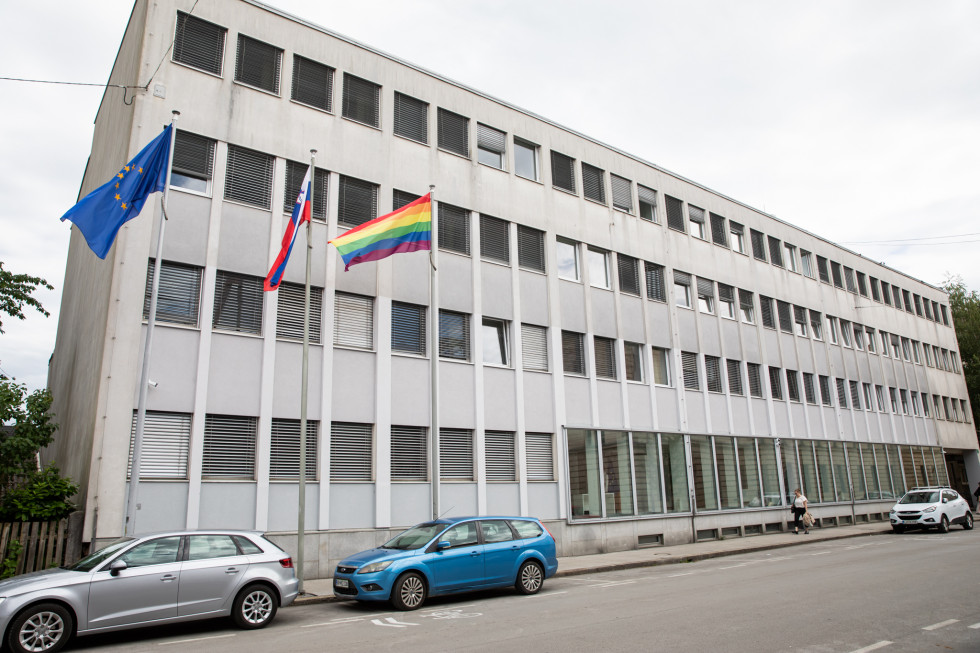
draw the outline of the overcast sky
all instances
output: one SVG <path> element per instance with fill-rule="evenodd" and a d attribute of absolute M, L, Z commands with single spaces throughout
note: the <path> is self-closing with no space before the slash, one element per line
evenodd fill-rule
<path fill-rule="evenodd" d="M 980 289 L 980 2 L 883 0 L 803 2 L 741 0 L 597 2 L 580 0 L 359 0 L 353 4 L 312 0 L 270 0 L 271 5 L 504 100 L 635 155 L 934 285 L 949 273 L 962 276 L 970 288 Z M 24 322 L 3 317 L 5 334 L 0 336 L 0 370 L 36 388 L 46 384 L 47 361 L 54 347 L 70 226 L 58 219 L 75 202 L 89 151 L 102 88 L 0 81 L 0 259 L 10 271 L 44 276 L 56 290 L 38 294 L 52 317 L 31 311 Z M 0 2 L 0 76 L 102 84 L 106 82 L 132 7 L 130 0 Z"/>

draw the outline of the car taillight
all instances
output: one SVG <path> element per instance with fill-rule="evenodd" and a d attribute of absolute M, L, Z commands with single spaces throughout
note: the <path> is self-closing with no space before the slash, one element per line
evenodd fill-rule
<path fill-rule="evenodd" d="M 293 568 L 293 562 L 291 557 L 287 557 L 279 560 L 280 565 L 284 568 Z"/>

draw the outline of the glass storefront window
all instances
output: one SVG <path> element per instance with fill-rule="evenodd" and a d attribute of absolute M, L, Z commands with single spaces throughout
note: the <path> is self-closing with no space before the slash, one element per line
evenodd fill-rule
<path fill-rule="evenodd" d="M 922 486 L 927 486 L 932 484 L 933 480 L 929 475 L 929 471 L 925 463 L 923 456 L 922 448 L 917 446 L 912 446 L 912 458 L 915 464 L 915 469 L 918 481 Z"/>
<path fill-rule="evenodd" d="M 569 470 L 569 485 L 571 496 L 571 508 L 573 518 L 589 519 L 602 517 L 601 491 L 597 433 L 590 430 L 574 429 L 567 431 Z"/>
<path fill-rule="evenodd" d="M 872 449 L 872 445 L 868 444 L 861 444 L 861 449 L 864 468 L 864 474 L 867 485 L 867 498 L 873 500 L 879 500 L 881 496 L 879 485 L 879 479 Z"/>
<path fill-rule="evenodd" d="M 849 442 L 845 444 L 848 459 L 854 500 L 859 501 L 868 499 L 864 480 L 864 476 L 859 447 L 857 443 Z"/>
<path fill-rule="evenodd" d="M 782 505 L 779 485 L 778 466 L 775 443 L 774 439 L 760 438 L 758 442 L 758 447 L 763 489 L 764 506 L 778 506 Z"/>
<path fill-rule="evenodd" d="M 664 488 L 666 509 L 667 513 L 682 513 L 691 511 L 690 502 L 687 469 L 687 460 L 684 437 L 678 434 L 661 434 L 661 453 L 663 460 Z"/>
<path fill-rule="evenodd" d="M 879 444 L 873 446 L 877 467 L 882 499 L 892 499 L 896 498 L 895 490 L 892 482 L 885 445 Z"/>
<path fill-rule="evenodd" d="M 633 451 L 636 485 L 637 512 L 641 515 L 648 514 L 662 514 L 664 510 L 661 490 L 660 461 L 658 438 L 655 433 L 635 432 L 631 435 L 633 439 Z"/>
<path fill-rule="evenodd" d="M 901 445 L 900 447 L 903 469 L 905 483 L 907 490 L 919 486 L 919 483 L 916 477 L 916 466 L 913 458 L 912 447 L 907 445 Z"/>
<path fill-rule="evenodd" d="M 935 463 L 936 449 L 929 447 L 924 447 L 922 450 L 925 462 L 924 466 L 925 466 L 927 472 L 930 485 L 939 485 L 938 477 Z"/>
<path fill-rule="evenodd" d="M 751 438 L 736 438 L 738 453 L 740 486 L 742 495 L 742 508 L 763 506 L 762 501 L 759 468 L 756 454 L 755 439 Z"/>
<path fill-rule="evenodd" d="M 718 506 L 714 473 L 714 460 L 710 438 L 706 436 L 693 435 L 690 437 L 691 443 L 691 451 L 693 468 L 696 509 L 700 511 L 717 510 Z"/>
<path fill-rule="evenodd" d="M 794 491 L 801 487 L 796 451 L 796 445 L 795 441 L 783 439 L 780 446 L 782 462 L 784 485 L 783 491 L 786 505 L 792 505 L 795 496 Z"/>
<path fill-rule="evenodd" d="M 903 471 L 901 454 L 898 445 L 887 445 L 886 450 L 888 458 L 888 462 L 896 498 L 904 495 L 906 488 Z"/>
<path fill-rule="evenodd" d="M 851 501 L 850 485 L 843 444 L 842 442 L 831 442 L 831 455 L 838 501 L 847 502 Z"/>
<path fill-rule="evenodd" d="M 802 486 L 803 494 L 808 497 L 809 503 L 816 503 L 819 499 L 819 485 L 817 477 L 815 460 L 812 441 L 798 441 L 798 449 L 802 479 Z"/>
<path fill-rule="evenodd" d="M 737 509 L 741 507 L 739 495 L 739 484 L 737 474 L 734 440 L 732 437 L 724 437 L 716 436 L 714 439 L 717 470 L 718 477 L 721 509 Z"/>
<path fill-rule="evenodd" d="M 602 431 L 602 452 L 603 460 L 605 517 L 630 516 L 634 514 L 633 508 L 632 477 L 629 444 L 629 436 L 628 432 L 608 431 Z"/>
<path fill-rule="evenodd" d="M 833 473 L 830 456 L 829 442 L 815 442 L 818 475 L 820 482 L 820 501 L 826 503 L 836 502 L 834 490 Z"/>
<path fill-rule="evenodd" d="M 941 448 L 934 448 L 933 451 L 936 463 L 937 484 L 945 486 L 950 486 L 944 455 Z"/>

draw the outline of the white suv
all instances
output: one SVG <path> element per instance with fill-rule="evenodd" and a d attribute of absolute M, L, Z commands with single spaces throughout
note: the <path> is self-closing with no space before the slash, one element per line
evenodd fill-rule
<path fill-rule="evenodd" d="M 891 510 L 889 516 L 893 531 L 900 534 L 909 528 L 935 528 L 942 533 L 948 532 L 950 524 L 961 524 L 965 530 L 973 529 L 973 515 L 970 505 L 955 491 L 948 487 L 918 487 L 907 492 Z"/>

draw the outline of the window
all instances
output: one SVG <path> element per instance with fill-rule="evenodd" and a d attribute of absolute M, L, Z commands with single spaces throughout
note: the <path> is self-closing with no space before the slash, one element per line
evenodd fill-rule
<path fill-rule="evenodd" d="M 523 366 L 525 370 L 549 371 L 548 352 L 547 328 L 528 324 L 521 324 Z"/>
<path fill-rule="evenodd" d="M 819 375 L 819 383 L 821 399 L 821 403 L 826 406 L 832 406 L 832 398 L 830 388 L 830 381 L 829 376 Z"/>
<path fill-rule="evenodd" d="M 948 314 L 946 305 L 941 305 L 940 308 L 942 316 L 942 321 L 945 326 L 950 326 Z"/>
<path fill-rule="evenodd" d="M 470 212 L 462 208 L 440 202 L 438 206 L 438 214 L 439 220 L 438 229 L 439 249 L 466 255 L 470 255 Z"/>
<path fill-rule="evenodd" d="M 726 220 L 724 217 L 714 213 L 709 213 L 712 239 L 715 244 L 728 248 L 728 232 L 726 228 Z"/>
<path fill-rule="evenodd" d="M 370 297 L 340 292 L 335 292 L 334 332 L 334 345 L 339 346 L 373 350 L 373 316 L 374 298 Z"/>
<path fill-rule="evenodd" d="M 700 386 L 697 359 L 697 354 L 690 352 L 682 352 L 682 372 L 684 387 L 691 390 L 700 390 Z"/>
<path fill-rule="evenodd" d="M 394 134 L 424 144 L 428 144 L 428 103 L 418 99 L 395 91 L 394 96 Z"/>
<path fill-rule="evenodd" d="M 723 317 L 731 319 L 736 319 L 735 309 L 734 288 L 726 284 L 718 283 L 719 309 L 719 314 Z"/>
<path fill-rule="evenodd" d="M 594 248 L 590 246 L 587 250 L 589 269 L 589 281 L 591 286 L 601 288 L 611 288 L 609 269 L 608 257 L 608 252 Z"/>
<path fill-rule="evenodd" d="M 640 289 L 639 268 L 637 259 L 618 253 L 617 258 L 619 288 L 620 292 L 636 295 L 640 295 Z"/>
<path fill-rule="evenodd" d="M 777 367 L 769 366 L 768 370 L 769 372 L 771 397 L 776 400 L 782 400 L 781 369 Z"/>
<path fill-rule="evenodd" d="M 331 427 L 330 452 L 330 481 L 371 481 L 373 477 L 373 428 L 371 424 L 341 422 L 332 422 Z"/>
<path fill-rule="evenodd" d="M 738 223 L 729 221 L 730 236 L 731 235 L 732 248 L 739 253 L 745 254 L 746 250 L 744 234 L 744 226 Z"/>
<path fill-rule="evenodd" d="M 189 535 L 186 541 L 188 561 L 199 560 L 208 560 L 235 556 L 239 556 L 239 550 L 232 536 L 228 535 Z"/>
<path fill-rule="evenodd" d="M 818 275 L 821 282 L 830 283 L 828 260 L 824 257 L 817 255 L 817 263 Z"/>
<path fill-rule="evenodd" d="M 584 351 L 584 334 L 567 331 L 562 331 L 562 346 L 563 370 L 565 374 L 586 375 Z"/>
<path fill-rule="evenodd" d="M 653 363 L 652 367 L 653 381 L 655 385 L 670 386 L 669 365 L 669 350 L 657 347 L 652 347 L 652 359 Z"/>
<path fill-rule="evenodd" d="M 558 274 L 560 278 L 579 282 L 578 244 L 571 241 L 564 240 L 559 238 L 556 242 L 556 249 L 558 269 Z"/>
<path fill-rule="evenodd" d="M 510 223 L 504 220 L 481 214 L 480 218 L 481 256 L 485 259 L 493 260 L 509 264 L 510 260 L 510 246 L 509 241 Z"/>
<path fill-rule="evenodd" d="M 425 356 L 427 347 L 426 306 L 393 301 L 392 306 L 391 348 L 393 352 L 398 352 Z"/>
<path fill-rule="evenodd" d="M 244 333 L 261 334 L 263 299 L 263 279 L 219 270 L 216 276 L 213 315 L 213 328 L 217 330 L 226 330 Z"/>
<path fill-rule="evenodd" d="M 914 391 L 910 392 L 912 411 L 913 416 L 920 416 L 921 412 L 919 404 L 919 396 L 917 392 Z"/>
<path fill-rule="evenodd" d="M 864 330 L 862 326 L 856 324 L 853 325 L 854 345 L 857 350 L 864 351 Z"/>
<path fill-rule="evenodd" d="M 179 479 L 186 479 L 191 427 L 191 415 L 186 413 L 176 413 L 153 411 L 146 411 L 141 449 L 139 478 L 144 479 L 158 478 Z M 136 433 L 137 411 L 133 411 L 127 474 L 127 478 L 131 477 L 133 457 L 133 447 Z"/>
<path fill-rule="evenodd" d="M 935 414 L 937 419 L 944 419 L 943 415 L 942 408 L 941 400 L 939 395 L 933 395 Z"/>
<path fill-rule="evenodd" d="M 892 414 L 898 414 L 898 409 L 896 388 L 892 387 L 888 387 L 888 392 L 891 408 Z"/>
<path fill-rule="evenodd" d="M 276 331 L 276 338 L 303 340 L 305 299 L 305 285 L 284 282 L 279 285 Z M 320 343 L 321 332 L 322 300 L 323 289 L 311 286 L 310 291 L 309 332 L 309 343 Z"/>
<path fill-rule="evenodd" d="M 931 302 L 928 300 L 924 300 L 924 308 L 925 314 L 927 318 L 934 321 L 938 321 L 939 317 L 936 310 L 937 306 L 938 306 L 936 302 Z M 932 307 L 930 310 L 930 306 Z"/>
<path fill-rule="evenodd" d="M 213 415 L 205 415 L 205 424 L 201 475 L 205 478 L 230 478 L 253 479 L 255 475 L 255 464 L 257 421 L 256 417 Z"/>
<path fill-rule="evenodd" d="M 799 402 L 801 401 L 799 386 L 799 374 L 796 370 L 786 370 L 787 392 L 787 396 L 790 401 Z"/>
<path fill-rule="evenodd" d="M 857 293 L 857 287 L 855 281 L 854 270 L 848 267 L 843 267 L 844 275 L 845 285 L 848 292 Z"/>
<path fill-rule="evenodd" d="M 666 302 L 667 300 L 664 279 L 664 267 L 660 265 L 648 262 L 645 262 L 645 269 L 647 292 L 647 298 L 654 301 Z"/>
<path fill-rule="evenodd" d="M 868 411 L 872 411 L 874 407 L 872 395 L 872 387 L 870 383 L 863 383 L 864 408 Z"/>
<path fill-rule="evenodd" d="M 122 555 L 118 559 L 126 563 L 127 568 L 134 568 L 172 563 L 177 562 L 177 556 L 179 549 L 180 537 L 162 537 L 140 543 Z"/>
<path fill-rule="evenodd" d="M 949 352 L 945 349 L 941 349 L 942 355 L 943 369 L 946 371 L 952 371 L 952 369 L 949 358 Z M 893 335 L 893 341 L 895 338 Z M 898 357 L 896 352 L 896 358 Z M 893 346 L 894 348 L 894 341 Z"/>
<path fill-rule="evenodd" d="M 879 280 L 873 277 L 869 277 L 870 281 L 870 285 L 872 297 L 874 301 L 881 302 L 882 300 L 880 295 L 879 284 Z"/>
<path fill-rule="evenodd" d="M 440 429 L 439 439 L 440 447 L 440 476 L 442 480 L 474 481 L 474 458 L 473 431 L 468 429 Z M 476 544 L 475 533 L 472 543 Z"/>
<path fill-rule="evenodd" d="M 439 357 L 466 361 L 470 361 L 470 338 L 469 315 L 450 311 L 439 310 Z"/>
<path fill-rule="evenodd" d="M 807 309 L 799 306 L 794 306 L 793 309 L 794 314 L 795 332 L 796 335 L 802 337 L 807 337 L 808 333 L 807 326 Z"/>
<path fill-rule="evenodd" d="M 837 378 L 835 379 L 836 383 L 838 404 L 842 409 L 848 407 L 847 400 L 846 387 L 846 383 L 844 379 Z"/>
<path fill-rule="evenodd" d="M 781 241 L 773 236 L 768 236 L 768 240 L 770 259 L 773 265 L 780 267 L 784 266 L 782 258 Z"/>
<path fill-rule="evenodd" d="M 332 111 L 332 104 L 334 68 L 294 54 L 291 94 L 291 100 L 326 111 Z"/>
<path fill-rule="evenodd" d="M 835 287 L 843 289 L 843 285 L 842 272 L 841 266 L 838 262 L 830 261 L 833 283 Z"/>
<path fill-rule="evenodd" d="M 868 297 L 868 293 L 867 278 L 865 274 L 860 272 L 856 272 L 858 289 L 859 294 L 865 297 Z"/>
<path fill-rule="evenodd" d="M 837 322 L 837 318 L 831 316 L 827 316 L 828 324 L 828 331 L 830 342 L 833 344 L 839 344 Z"/>
<path fill-rule="evenodd" d="M 698 297 L 698 306 L 701 313 L 714 314 L 714 282 L 711 280 L 697 277 Z"/>
<path fill-rule="evenodd" d="M 762 325 L 766 328 L 775 329 L 776 327 L 773 303 L 773 299 L 765 296 L 760 295 L 759 298 L 762 321 Z"/>
<path fill-rule="evenodd" d="M 923 392 L 921 396 L 922 404 L 923 417 L 930 417 L 930 412 L 929 395 Z M 964 411 L 965 413 L 965 405 L 964 407 Z M 965 414 L 970 415 L 966 413 Z"/>
<path fill-rule="evenodd" d="M 741 316 L 741 320 L 746 323 L 751 324 L 755 324 L 754 315 L 754 304 L 753 293 L 740 288 L 738 291 Z"/>
<path fill-rule="evenodd" d="M 916 316 L 922 317 L 923 315 L 922 304 L 920 295 L 914 294 L 913 297 L 913 301 L 915 309 Z"/>
<path fill-rule="evenodd" d="M 223 51 L 227 29 L 183 12 L 178 11 L 172 58 L 174 62 L 184 64 L 220 76 L 222 69 Z"/>
<path fill-rule="evenodd" d="M 787 243 L 783 243 L 786 265 L 792 272 L 799 272 L 799 269 L 797 259 L 796 246 Z"/>
<path fill-rule="evenodd" d="M 914 311 L 911 300 L 911 296 L 908 290 L 903 289 L 902 292 L 903 301 L 906 311 L 912 314 Z"/>
<path fill-rule="evenodd" d="M 506 133 L 478 122 L 477 127 L 477 162 L 499 169 L 503 169 L 506 151 Z"/>
<path fill-rule="evenodd" d="M 884 388 L 880 385 L 875 385 L 875 391 L 877 403 L 877 407 L 879 412 L 886 412 L 886 408 L 884 398 Z"/>
<path fill-rule="evenodd" d="M 358 77 L 345 73 L 344 78 L 342 113 L 342 117 L 373 127 L 379 127 L 380 111 L 380 85 Z"/>
<path fill-rule="evenodd" d="M 340 181 L 338 215 L 338 221 L 340 225 L 351 227 L 360 225 L 378 217 L 378 185 L 351 177 L 341 176 Z"/>
<path fill-rule="evenodd" d="M 753 255 L 754 258 L 761 261 L 766 262 L 765 238 L 764 234 L 751 228 L 750 232 Z"/>
<path fill-rule="evenodd" d="M 688 207 L 689 229 L 690 235 L 702 240 L 706 240 L 705 212 L 703 209 L 689 204 Z"/>
<path fill-rule="evenodd" d="M 210 194 L 215 146 L 215 141 L 211 139 L 184 131 L 178 130 L 175 137 L 170 186 L 203 194 Z"/>
<path fill-rule="evenodd" d="M 520 267 L 545 272 L 544 232 L 528 227 L 519 224 L 517 228 L 518 244 L 518 263 Z"/>
<path fill-rule="evenodd" d="M 817 403 L 814 376 L 812 373 L 803 372 L 803 384 L 806 403 L 815 405 Z"/>
<path fill-rule="evenodd" d="M 761 378 L 761 365 L 754 363 L 747 363 L 746 365 L 750 396 L 758 398 L 762 398 L 763 394 Z"/>
<path fill-rule="evenodd" d="M 526 469 L 527 481 L 554 481 L 554 439 L 551 433 L 529 433 L 525 433 Z"/>
<path fill-rule="evenodd" d="M 395 211 L 406 206 L 412 202 L 420 198 L 420 196 L 409 192 L 393 189 L 392 196 L 392 210 Z"/>
<path fill-rule="evenodd" d="M 690 291 L 691 277 L 689 274 L 674 270 L 674 283 L 675 301 L 678 306 L 687 308 L 691 308 L 691 295 Z"/>
<path fill-rule="evenodd" d="M 591 200 L 605 204 L 604 171 L 592 165 L 582 162 L 581 166 L 583 190 L 584 197 Z"/>
<path fill-rule="evenodd" d="M 887 333 L 883 331 L 879 332 L 881 343 L 881 347 L 882 349 L 881 354 L 886 357 L 889 356 L 889 337 Z"/>
<path fill-rule="evenodd" d="M 228 145 L 227 166 L 224 195 L 224 199 L 245 203 L 264 209 L 270 209 L 274 158 L 270 155 L 233 145 Z"/>
<path fill-rule="evenodd" d="M 627 213 L 632 213 L 632 200 L 631 181 L 610 173 L 613 207 Z"/>
<path fill-rule="evenodd" d="M 617 379 L 617 375 L 615 355 L 615 340 L 598 336 L 593 336 L 596 373 L 597 378 Z"/>
<path fill-rule="evenodd" d="M 957 354 L 953 351 L 950 351 L 950 360 L 953 372 L 958 374 L 960 372 Z M 917 347 L 913 351 L 915 355 L 916 362 L 918 363 L 918 352 Z M 915 343 L 916 345 L 919 343 Z"/>
<path fill-rule="evenodd" d="M 901 343 L 903 358 L 906 362 L 910 362 L 911 358 L 911 351 L 910 340 L 907 338 L 901 338 Z"/>
<path fill-rule="evenodd" d="M 945 404 L 947 407 L 947 414 L 949 414 L 949 408 L 951 405 L 952 419 L 954 421 L 960 421 L 960 420 L 956 398 L 952 398 L 949 404 Z M 907 403 L 905 394 L 905 390 L 901 390 L 900 393 L 902 404 L 903 414 L 908 414 Z M 944 397 L 944 403 L 948 400 Z"/>
<path fill-rule="evenodd" d="M 628 381 L 644 382 L 642 351 L 643 347 L 640 343 L 624 342 L 625 366 L 625 374 Z"/>
<path fill-rule="evenodd" d="M 724 392 L 720 363 L 721 359 L 715 356 L 704 355 L 706 378 L 706 383 L 708 392 L 720 393 Z"/>
<path fill-rule="evenodd" d="M 822 340 L 822 317 L 821 313 L 809 309 L 809 316 L 812 336 L 816 340 Z"/>
<path fill-rule="evenodd" d="M 901 360 L 900 353 L 900 337 L 891 333 L 890 337 L 892 350 L 892 357 L 897 360 Z"/>
<path fill-rule="evenodd" d="M 509 349 L 509 327 L 506 321 L 483 317 L 482 321 L 483 363 L 488 364 L 506 366 L 510 364 Z"/>
<path fill-rule="evenodd" d="M 514 160 L 515 174 L 521 177 L 535 181 L 538 181 L 538 146 L 534 144 L 515 137 L 514 140 Z"/>
<path fill-rule="evenodd" d="M 876 331 L 872 328 L 868 327 L 866 328 L 867 344 L 867 348 L 868 352 L 873 354 L 877 353 L 876 346 Z"/>
<path fill-rule="evenodd" d="M 741 362 L 737 360 L 727 359 L 727 367 L 729 391 L 734 395 L 744 395 L 741 367 Z"/>
<path fill-rule="evenodd" d="M 242 83 L 279 95 L 279 91 L 282 50 L 273 46 L 239 33 L 236 63 L 235 80 Z"/>
<path fill-rule="evenodd" d="M 850 396 L 852 408 L 856 410 L 861 410 L 860 395 L 858 382 L 854 381 L 849 381 Z"/>
<path fill-rule="evenodd" d="M 777 304 L 777 311 L 779 322 L 779 327 L 782 332 L 793 334 L 793 320 L 791 312 L 791 305 L 787 302 L 778 299 Z"/>
<path fill-rule="evenodd" d="M 423 426 L 400 426 L 392 425 L 391 430 L 391 481 L 408 481 L 423 482 L 428 481 L 428 429 Z"/>
<path fill-rule="evenodd" d="M 885 304 L 891 307 L 892 303 L 890 293 L 890 285 L 883 281 L 881 285 L 882 296 Z"/>
<path fill-rule="evenodd" d="M 840 320 L 840 330 L 843 346 L 848 347 L 852 347 L 851 336 L 851 323 L 846 320 Z"/>
<path fill-rule="evenodd" d="M 487 481 L 517 481 L 516 445 L 516 433 L 507 431 L 495 431 L 487 430 L 484 435 L 485 457 L 485 472 Z M 509 540 L 510 536 L 509 529 L 505 527 Z"/>
<path fill-rule="evenodd" d="M 685 226 L 683 212 L 683 201 L 665 194 L 668 228 L 683 232 L 685 231 Z"/>
<path fill-rule="evenodd" d="M 639 218 L 652 222 L 659 222 L 657 212 L 657 191 L 638 184 Z"/>
<path fill-rule="evenodd" d="M 801 265 L 803 274 L 810 278 L 815 278 L 812 256 L 813 256 L 810 252 L 803 250 L 801 252 Z"/>
<path fill-rule="evenodd" d="M 284 196 L 283 211 L 291 214 L 294 209 L 297 200 L 308 169 L 308 164 L 287 160 L 286 165 L 285 191 Z M 327 191 L 328 185 L 327 181 L 329 173 L 323 169 L 315 168 L 312 193 L 313 195 L 312 218 L 321 221 L 326 221 Z"/>
<path fill-rule="evenodd" d="M 271 425 L 270 464 L 270 478 L 280 480 L 297 480 L 299 476 L 300 433 L 301 419 L 283 419 L 273 418 Z M 319 432 L 319 421 L 307 420 L 305 475 L 307 480 L 317 480 L 317 468 Z"/>
<path fill-rule="evenodd" d="M 552 150 L 551 153 L 552 177 L 552 182 L 554 187 L 573 193 L 576 193 L 574 167 L 575 160 L 572 158 Z"/>
<path fill-rule="evenodd" d="M 160 281 L 158 285 L 157 307 L 155 317 L 157 321 L 194 326 L 198 325 L 202 278 L 202 269 L 197 267 L 162 261 Z M 155 272 L 155 259 L 149 259 L 144 296 L 143 319 L 148 319 L 153 279 Z"/>

